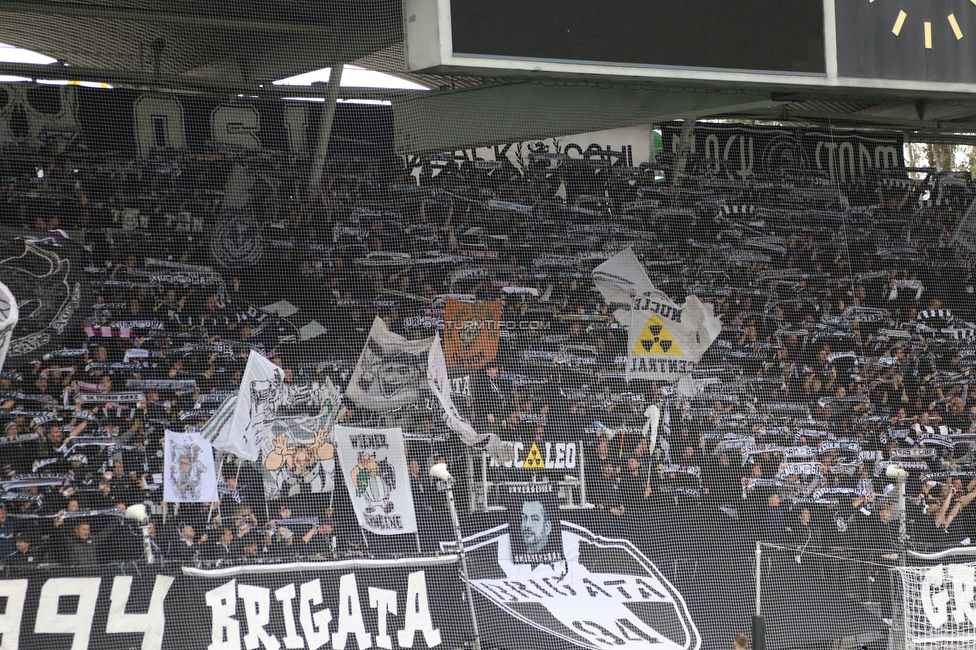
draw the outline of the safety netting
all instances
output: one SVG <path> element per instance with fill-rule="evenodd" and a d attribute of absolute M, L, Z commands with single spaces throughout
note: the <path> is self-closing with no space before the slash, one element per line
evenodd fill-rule
<path fill-rule="evenodd" d="M 973 567 L 939 552 L 969 545 L 974 535 L 976 315 L 970 173 L 906 163 L 906 135 L 894 129 L 841 128 L 827 121 L 757 122 L 727 116 L 640 124 L 635 103 L 607 105 L 613 84 L 410 74 L 404 69 L 400 5 L 337 9 L 333 27 L 313 36 L 295 13 L 281 35 L 282 18 L 227 9 L 187 28 L 183 19 L 141 20 L 157 30 L 144 41 L 99 40 L 110 19 L 92 14 L 91 45 L 141 63 L 144 83 L 111 78 L 94 88 L 27 77 L 0 83 L 0 487 L 0 648 L 284 648 L 683 649 L 730 647 L 736 634 L 759 631 L 767 648 L 968 647 L 975 635 Z M 91 72 L 94 59 L 25 28 L 13 40 Z M 228 69 L 222 83 L 179 77 L 206 61 Z M 288 76 L 320 72 L 313 78 L 245 84 L 270 65 Z M 278 51 L 268 62 L 244 58 L 247 49 Z M 476 88 L 486 103 L 463 101 Z"/>

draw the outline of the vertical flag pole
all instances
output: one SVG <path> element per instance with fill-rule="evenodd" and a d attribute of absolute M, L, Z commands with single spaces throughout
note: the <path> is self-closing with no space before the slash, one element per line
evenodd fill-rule
<path fill-rule="evenodd" d="M 217 473 L 213 497 L 211 500 L 207 518 L 207 525 L 209 526 L 214 509 L 214 505 L 218 495 L 219 486 L 219 482 L 222 475 L 222 469 L 226 458 L 226 454 L 222 454 Z"/>

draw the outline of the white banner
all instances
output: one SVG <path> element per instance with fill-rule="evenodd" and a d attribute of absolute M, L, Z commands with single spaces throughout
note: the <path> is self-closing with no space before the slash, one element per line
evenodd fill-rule
<path fill-rule="evenodd" d="M 675 381 L 689 376 L 699 360 L 721 331 L 722 323 L 714 314 L 712 305 L 703 303 L 695 296 L 689 296 L 683 305 L 678 306 L 665 293 L 654 291 L 635 297 L 632 303 L 628 361 L 626 375 L 627 381 L 637 378 L 642 379 Z"/>
<path fill-rule="evenodd" d="M 19 312 L 15 296 L 4 284 L 0 283 L 0 370 L 2 370 L 12 337 L 13 331 L 17 324 L 19 319 Z"/>
<path fill-rule="evenodd" d="M 635 296 L 655 291 L 655 287 L 647 275 L 643 266 L 632 249 L 628 247 L 594 268 L 592 275 L 595 285 L 607 303 L 620 303 L 630 305 Z M 625 325 L 629 325 L 629 308 L 615 311 L 615 317 Z"/>
<path fill-rule="evenodd" d="M 458 412 L 450 396 L 450 385 L 444 355 L 439 336 L 421 340 L 408 340 L 388 330 L 383 321 L 377 316 L 346 391 L 347 397 L 358 407 L 370 411 L 383 413 L 421 402 L 432 394 L 442 406 L 445 424 L 459 435 L 465 444 L 485 450 L 501 462 L 509 462 L 515 457 L 512 447 L 493 434 L 478 433 Z"/>
<path fill-rule="evenodd" d="M 284 384 L 284 374 L 281 368 L 256 352 L 250 352 L 237 399 L 232 415 L 223 426 L 212 441 L 214 447 L 232 454 L 242 459 L 254 462 L 260 457 L 260 442 L 263 437 L 269 436 L 279 408 L 287 403 L 288 397 Z"/>
<path fill-rule="evenodd" d="M 365 530 L 380 535 L 391 535 L 417 532 L 417 525 L 404 446 L 402 430 L 398 428 L 382 429 L 366 429 L 336 425 L 334 429 L 341 470 L 360 526 Z"/>
<path fill-rule="evenodd" d="M 492 433 L 485 434 L 476 432 L 473 427 L 458 411 L 451 397 L 450 381 L 447 370 L 443 351 L 438 333 L 434 338 L 428 357 L 428 381 L 430 389 L 437 398 L 444 410 L 444 420 L 446 425 L 461 437 L 462 441 L 469 446 L 483 449 L 498 462 L 503 463 L 514 460 L 514 448 L 511 443 L 504 442 L 496 435 Z"/>
<path fill-rule="evenodd" d="M 970 562 L 930 566 L 911 566 L 897 568 L 902 577 L 905 639 L 909 644 L 905 647 L 928 648 L 971 648 L 976 644 L 976 612 L 973 605 L 973 595 L 976 590 L 976 563 Z M 968 555 L 969 549 L 960 549 L 959 556 Z"/>
<path fill-rule="evenodd" d="M 381 318 L 376 317 L 347 388 L 346 397 L 359 407 L 372 412 L 386 412 L 422 401 L 427 393 L 427 374 L 428 354 L 434 338 L 410 341 L 388 330 Z"/>
<path fill-rule="evenodd" d="M 333 427 L 345 411 L 341 393 L 326 377 L 324 382 L 313 385 L 313 392 L 322 397 L 317 414 L 309 416 L 280 417 L 273 423 L 269 434 L 259 440 L 263 461 L 265 497 L 270 500 L 310 493 L 331 492 L 334 488 L 335 459 L 334 454 L 335 447 Z"/>
<path fill-rule="evenodd" d="M 165 434 L 164 500 L 173 503 L 198 503 L 215 501 L 217 493 L 217 479 L 212 446 L 197 432 L 178 432 L 167 430 Z"/>

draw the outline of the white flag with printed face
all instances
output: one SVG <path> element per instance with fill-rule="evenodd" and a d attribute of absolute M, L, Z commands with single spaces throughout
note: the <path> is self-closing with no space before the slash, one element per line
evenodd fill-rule
<path fill-rule="evenodd" d="M 346 397 L 359 407 L 365 410 L 382 413 L 422 401 L 427 395 L 427 376 L 428 354 L 434 339 L 408 340 L 390 331 L 380 317 L 375 317 L 370 332 L 346 390 Z"/>
<path fill-rule="evenodd" d="M 334 429 L 340 467 L 360 526 L 365 530 L 380 535 L 392 535 L 417 532 L 417 525 L 404 446 L 402 430 L 398 428 L 380 429 L 368 429 L 336 425 Z"/>
<path fill-rule="evenodd" d="M 212 446 L 198 432 L 178 432 L 166 430 L 164 441 L 164 500 L 173 503 L 198 503 L 215 501 L 217 493 L 217 480 Z"/>
<path fill-rule="evenodd" d="M 679 306 L 662 292 L 655 291 L 635 297 L 632 303 L 628 361 L 626 376 L 627 380 L 640 379 L 676 381 L 689 376 L 704 353 L 721 332 L 721 320 L 713 314 L 713 305 L 703 303 L 695 296 L 688 296 L 685 303 Z"/>
<path fill-rule="evenodd" d="M 17 324 L 19 319 L 19 312 L 15 296 L 4 284 L 0 283 L 0 369 L 1 371 L 12 339 L 13 331 Z"/>
<path fill-rule="evenodd" d="M 477 432 L 458 411 L 451 398 L 449 381 L 445 359 L 439 336 L 421 340 L 408 340 L 388 330 L 383 321 L 377 317 L 374 321 L 368 338 L 346 391 L 346 395 L 356 406 L 365 410 L 382 413 L 421 402 L 431 396 L 435 397 L 443 410 L 443 420 L 448 427 L 458 434 L 465 444 L 485 451 L 502 463 L 514 460 L 514 449 L 510 444 L 502 442 L 495 434 Z"/>
<path fill-rule="evenodd" d="M 252 351 L 249 356 L 232 414 L 226 413 L 225 405 L 229 410 L 231 402 L 224 402 L 217 415 L 226 417 L 226 421 L 212 439 L 213 446 L 247 461 L 255 461 L 259 458 L 261 440 L 269 436 L 279 409 L 288 402 L 288 392 L 284 385 L 284 375 L 283 370 L 258 353 Z"/>

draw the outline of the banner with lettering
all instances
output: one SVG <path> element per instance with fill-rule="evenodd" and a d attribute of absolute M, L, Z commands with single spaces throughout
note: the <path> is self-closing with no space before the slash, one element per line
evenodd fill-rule
<path fill-rule="evenodd" d="M 683 305 L 678 305 L 662 292 L 655 291 L 633 298 L 629 339 L 629 350 L 626 374 L 627 379 L 676 380 L 689 376 L 699 360 L 721 331 L 722 323 L 714 314 L 712 305 L 703 303 L 694 295 L 689 296 Z"/>
<path fill-rule="evenodd" d="M 701 156 L 708 168 L 725 178 L 736 180 L 750 179 L 758 175 L 771 174 L 786 170 L 799 174 L 808 171 L 826 175 L 832 182 L 841 184 L 864 181 L 874 173 L 905 168 L 903 133 L 891 131 L 862 131 L 846 129 L 793 129 L 781 127 L 697 123 L 690 151 Z M 664 152 L 677 152 L 682 123 L 671 123 L 662 128 Z"/>
<path fill-rule="evenodd" d="M 241 565 L 215 569 L 142 567 L 128 575 L 108 568 L 78 576 L 55 570 L 39 572 L 18 571 L 0 582 L 0 597 L 6 604 L 0 620 L 4 650 L 109 650 L 115 648 L 241 650 L 245 648 L 430 648 L 459 647 L 468 634 L 465 617 L 459 617 L 447 597 L 460 589 L 455 555 L 416 561 L 412 565 L 396 560 L 363 560 L 355 567 L 349 562 L 296 562 L 267 567 Z"/>
<path fill-rule="evenodd" d="M 499 325 L 502 313 L 502 301 L 496 301 L 485 303 L 469 303 L 449 298 L 446 302 L 444 320 L 444 348 L 447 368 L 460 368 L 479 369 L 495 359 L 498 350 L 499 334 Z"/>
<path fill-rule="evenodd" d="M 403 433 L 400 428 L 368 429 L 336 425 L 334 430 L 341 470 L 360 526 L 365 530 L 380 535 L 392 535 L 417 532 L 417 524 L 404 449 Z"/>

